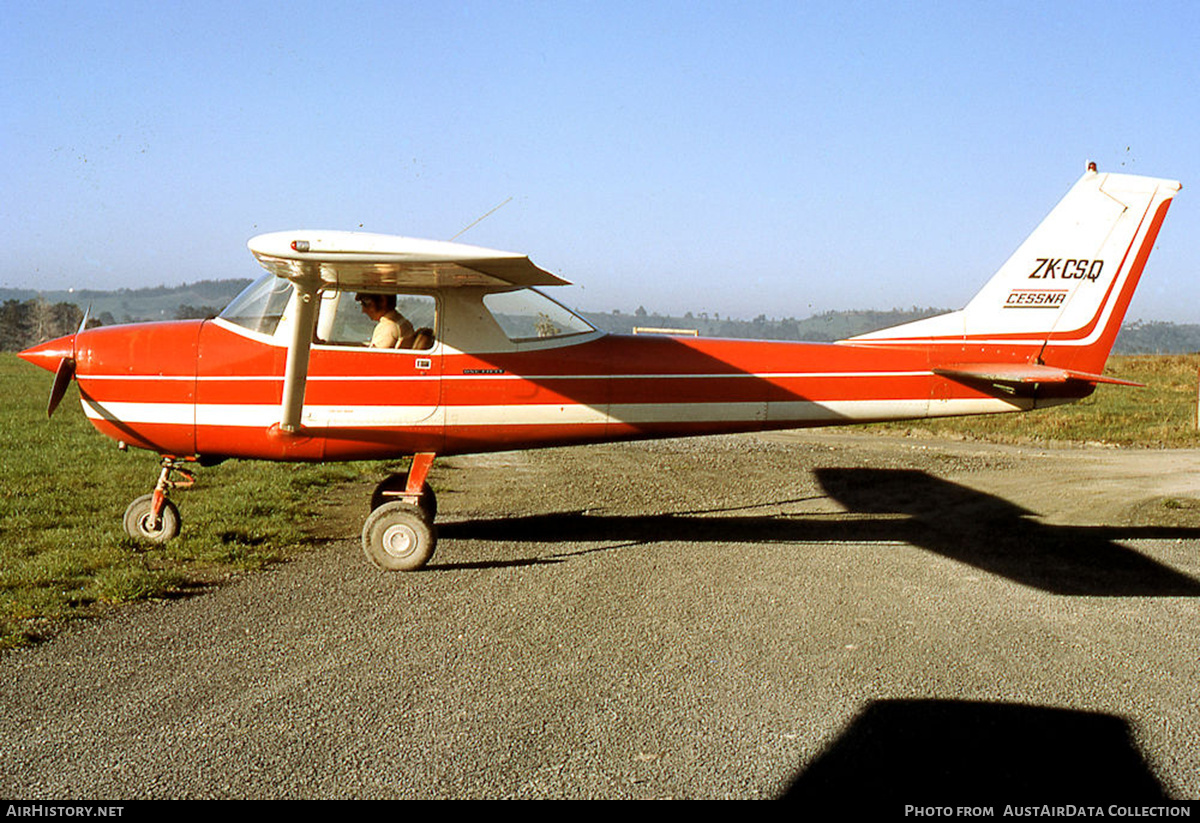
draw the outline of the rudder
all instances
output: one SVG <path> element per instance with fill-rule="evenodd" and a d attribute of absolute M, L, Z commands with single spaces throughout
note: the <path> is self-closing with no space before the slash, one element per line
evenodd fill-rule
<path fill-rule="evenodd" d="M 942 344 L 943 357 L 933 356 L 933 361 L 976 360 L 1045 364 L 1080 373 L 1101 373 L 1168 207 L 1180 184 L 1172 180 L 1096 172 L 1094 164 L 963 310 L 852 338 L 851 343 Z"/>

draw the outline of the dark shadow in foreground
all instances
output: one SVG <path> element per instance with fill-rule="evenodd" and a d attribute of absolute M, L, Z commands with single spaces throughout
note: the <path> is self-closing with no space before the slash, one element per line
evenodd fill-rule
<path fill-rule="evenodd" d="M 944 700 L 886 700 L 872 703 L 796 777 L 782 797 L 850 809 L 859 804 L 903 814 L 904 805 L 997 804 L 994 816 L 1001 817 L 1004 804 L 1016 806 L 1059 802 L 1100 806 L 1112 802 L 1161 801 L 1168 797 L 1132 741 L 1128 724 L 1122 718 L 1106 714 L 1026 705 Z"/>
<path fill-rule="evenodd" d="M 1200 582 L 1114 541 L 1125 539 L 1147 538 L 1200 540 L 1200 529 L 1141 526 L 1068 526 L 1047 524 L 1032 518 L 1033 513 L 1009 501 L 916 470 L 848 469 L 819 469 L 814 474 L 828 495 L 851 511 L 866 514 L 905 514 L 916 531 L 911 542 L 919 547 L 1021 583 L 1058 594 L 1104 596 L 1200 596 Z"/>
<path fill-rule="evenodd" d="M 832 542 L 840 543 L 905 542 L 991 573 L 1053 594 L 1091 596 L 1200 596 L 1199 581 L 1115 541 L 1135 539 L 1200 539 L 1199 528 L 1144 526 L 1069 526 L 1045 524 L 1029 517 L 1032 513 L 1007 500 L 915 470 L 818 468 L 816 478 L 828 497 L 840 503 L 853 516 L 821 514 L 731 515 L 729 509 L 656 515 L 613 515 L 570 512 L 438 524 L 441 538 L 544 543 L 616 543 L 624 547 L 648 542 L 743 543 Z M 577 554 L 606 550 L 593 546 L 574 551 L 567 547 L 552 556 L 481 564 L 501 566 L 561 562 Z M 455 568 L 434 563 L 429 570 Z M 834 551 L 852 550 L 840 545 Z"/>

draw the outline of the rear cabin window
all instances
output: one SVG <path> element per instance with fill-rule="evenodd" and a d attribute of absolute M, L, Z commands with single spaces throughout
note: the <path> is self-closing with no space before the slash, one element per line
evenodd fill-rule
<path fill-rule="evenodd" d="M 530 289 L 520 289 L 515 291 L 491 293 L 484 296 L 483 303 L 508 337 L 515 342 L 567 337 L 596 331 L 592 326 L 569 310 L 537 291 Z"/>

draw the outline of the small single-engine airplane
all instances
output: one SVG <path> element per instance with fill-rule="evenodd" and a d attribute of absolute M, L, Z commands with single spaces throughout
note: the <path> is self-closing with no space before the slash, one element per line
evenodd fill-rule
<path fill-rule="evenodd" d="M 98 430 L 121 443 L 158 452 L 163 459 L 155 491 L 134 500 L 125 513 L 124 527 L 133 537 L 163 543 L 179 533 L 181 519 L 168 490 L 192 483 L 191 467 L 233 458 L 291 461 L 332 461 L 412 457 L 410 469 L 379 484 L 361 535 L 364 552 L 382 570 L 414 570 L 426 565 L 436 546 L 436 499 L 426 480 L 435 456 L 603 442 L 1028 410 L 1084 399 L 1101 383 L 1126 383 L 1101 372 L 1179 182 L 1098 172 L 1093 165 L 964 309 L 830 344 L 604 334 L 534 288 L 567 283 L 521 255 L 450 243 L 354 232 L 292 231 L 255 236 L 248 247 L 268 273 L 245 290 L 217 318 L 92 328 L 27 349 L 21 357 L 56 373 L 48 410 L 52 414 L 73 376 L 79 382 L 83 411 Z M 391 322 L 393 347 L 369 346 L 377 322 Z M 365 319 L 354 295 L 372 307 Z"/>

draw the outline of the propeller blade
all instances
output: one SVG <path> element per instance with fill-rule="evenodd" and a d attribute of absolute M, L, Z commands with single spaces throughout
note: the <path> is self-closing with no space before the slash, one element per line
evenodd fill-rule
<path fill-rule="evenodd" d="M 83 315 L 79 328 L 76 333 L 69 338 L 70 346 L 70 355 L 61 357 L 58 362 L 47 408 L 47 418 L 51 417 L 63 398 L 76 371 L 76 362 L 74 355 L 77 335 L 86 330 L 90 315 L 91 307 L 90 303 Z M 22 356 L 45 368 L 49 368 L 53 356 L 63 351 L 63 347 L 54 345 L 69 339 L 60 337 L 60 339 L 23 352 Z M 33 359 L 35 352 L 38 357 Z"/>
<path fill-rule="evenodd" d="M 60 362 L 56 371 L 47 409 L 47 417 L 51 417 L 63 398 L 75 372 L 76 364 L 73 358 L 64 357 Z"/>

